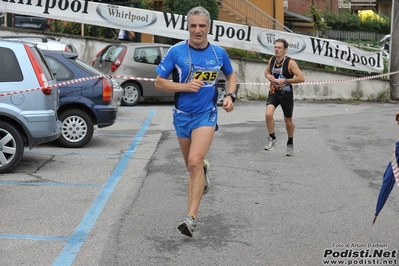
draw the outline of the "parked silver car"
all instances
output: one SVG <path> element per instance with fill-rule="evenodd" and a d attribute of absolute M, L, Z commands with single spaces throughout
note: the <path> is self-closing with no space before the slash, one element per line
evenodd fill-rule
<path fill-rule="evenodd" d="M 55 37 L 49 37 L 41 35 L 16 35 L 8 36 L 6 35 L 2 36 L 0 34 L 0 39 L 15 40 L 30 42 L 35 43 L 38 47 L 39 49 L 44 50 L 63 51 L 77 53 L 77 49 L 72 45 L 74 44 L 68 44 L 56 39 Z"/>
<path fill-rule="evenodd" d="M 164 55 L 171 46 L 166 44 L 154 43 L 122 43 L 108 45 L 101 50 L 95 57 L 92 62 L 93 66 L 103 72 L 111 75 L 115 77 L 124 91 L 122 99 L 122 105 L 131 106 L 135 106 L 142 98 L 173 98 L 174 93 L 160 91 L 155 88 L 153 80 L 157 75 L 155 70 Z M 218 92 L 218 96 L 217 103 L 221 105 L 226 94 L 225 85 L 225 78 L 223 73 L 219 73 L 217 86 Z M 134 80 L 128 77 L 134 77 Z"/>
<path fill-rule="evenodd" d="M 78 54 L 77 50 L 72 43 L 65 43 L 56 38 L 42 35 L 15 35 L 9 36 L 5 35 L 0 37 L 0 39 L 9 40 L 16 40 L 30 42 L 36 44 L 38 48 L 42 50 L 61 51 L 70 52 Z M 113 87 L 113 99 L 112 104 L 117 107 L 121 105 L 121 101 L 123 93 L 123 90 L 115 79 L 111 79 Z M 98 75 L 103 74 L 99 72 Z"/>
<path fill-rule="evenodd" d="M 61 133 L 61 121 L 58 120 L 57 114 L 57 110 L 59 106 L 59 88 L 55 85 L 56 81 L 40 50 L 34 44 L 15 41 L 0 40 L 0 173 L 8 172 L 18 165 L 24 153 L 24 145 L 27 144 L 30 149 L 42 143 L 52 141 L 58 138 Z"/>

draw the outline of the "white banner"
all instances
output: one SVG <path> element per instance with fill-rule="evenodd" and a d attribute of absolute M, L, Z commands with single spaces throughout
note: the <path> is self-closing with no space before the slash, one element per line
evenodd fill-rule
<path fill-rule="evenodd" d="M 338 41 L 284 32 L 213 20 L 208 37 L 211 42 L 226 47 L 248 50 L 273 55 L 274 51 L 274 40 L 278 38 L 285 38 L 289 43 L 288 55 L 299 60 L 353 70 L 382 73 L 384 69 L 382 52 L 368 52 Z M 97 3 L 88 1 L 70 0 L 0 0 L 0 11 L 43 17 L 114 28 L 121 28 L 138 32 L 180 39 L 188 39 L 186 16 L 115 5 Z"/>

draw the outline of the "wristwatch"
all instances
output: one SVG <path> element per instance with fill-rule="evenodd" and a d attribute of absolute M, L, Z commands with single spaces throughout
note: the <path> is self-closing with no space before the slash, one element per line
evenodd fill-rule
<path fill-rule="evenodd" d="M 226 97 L 229 96 L 231 97 L 233 104 L 235 102 L 236 98 L 236 94 L 232 93 L 228 93 L 226 96 Z"/>

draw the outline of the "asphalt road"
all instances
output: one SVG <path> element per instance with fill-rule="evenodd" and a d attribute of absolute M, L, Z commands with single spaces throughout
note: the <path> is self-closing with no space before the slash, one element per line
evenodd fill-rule
<path fill-rule="evenodd" d="M 280 108 L 276 112 L 276 134 L 279 142 L 272 152 L 263 150 L 267 135 L 264 120 L 264 102 L 238 102 L 232 114 L 220 110 L 219 123 L 220 127 L 207 158 L 210 162 L 211 189 L 203 198 L 198 219 L 199 223 L 192 239 L 185 237 L 178 232 L 176 227 L 186 214 L 187 171 L 184 166 L 171 121 L 171 104 L 145 104 L 134 107 L 120 107 L 117 124 L 108 128 L 97 129 L 91 142 L 83 149 L 65 149 L 51 143 L 26 151 L 21 164 L 14 172 L 0 175 L 0 265 L 166 265 L 246 265 L 331 265 L 334 260 L 341 260 L 343 265 L 388 265 L 397 265 L 399 205 L 399 192 L 395 186 L 375 225 L 372 222 L 383 174 L 399 134 L 399 127 L 394 119 L 398 104 L 296 102 L 294 113 L 295 133 L 295 152 L 293 157 L 285 157 L 286 132 Z"/>

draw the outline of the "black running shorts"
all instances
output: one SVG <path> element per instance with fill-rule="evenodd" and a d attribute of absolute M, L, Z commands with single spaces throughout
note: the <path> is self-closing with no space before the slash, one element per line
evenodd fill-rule
<path fill-rule="evenodd" d="M 292 118 L 294 105 L 293 93 L 292 91 L 288 93 L 283 93 L 277 92 L 273 94 L 269 93 L 266 105 L 273 104 L 276 108 L 280 105 L 281 105 L 284 115 L 284 117 L 288 118 Z"/>

